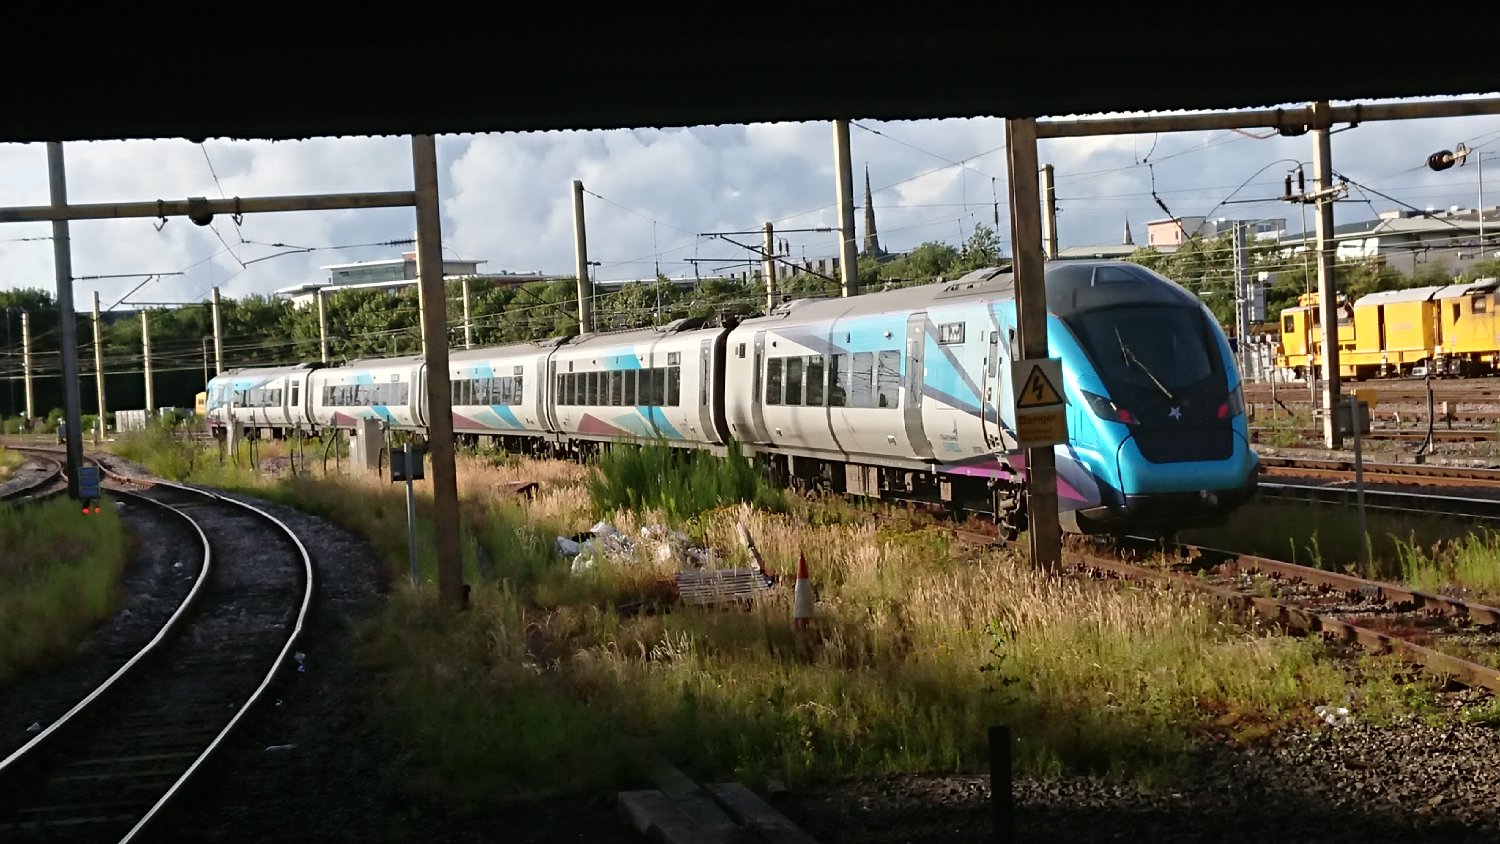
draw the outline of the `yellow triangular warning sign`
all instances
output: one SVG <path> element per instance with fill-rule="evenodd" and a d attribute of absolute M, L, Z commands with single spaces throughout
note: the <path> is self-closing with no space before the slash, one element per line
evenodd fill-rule
<path fill-rule="evenodd" d="M 1044 374 L 1041 367 L 1038 365 L 1033 367 L 1022 389 L 1017 395 L 1015 405 L 1019 408 L 1026 408 L 1059 405 L 1064 404 L 1064 400 L 1050 381 Z"/>

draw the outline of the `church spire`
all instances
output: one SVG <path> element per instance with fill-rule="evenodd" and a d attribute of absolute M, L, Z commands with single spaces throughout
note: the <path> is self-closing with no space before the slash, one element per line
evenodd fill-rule
<path fill-rule="evenodd" d="M 872 195 L 869 176 L 868 166 L 866 166 L 865 181 L 865 235 L 863 249 L 864 254 L 877 257 L 883 254 L 878 241 Z"/>
<path fill-rule="evenodd" d="M 1123 245 L 1129 245 L 1133 246 L 1134 244 L 1129 224 L 1128 218 L 1127 216 L 1124 226 Z"/>

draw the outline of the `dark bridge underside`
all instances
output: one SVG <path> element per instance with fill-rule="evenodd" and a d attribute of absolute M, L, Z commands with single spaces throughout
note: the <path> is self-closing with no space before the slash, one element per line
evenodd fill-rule
<path fill-rule="evenodd" d="M 128 25 L 56 4 L 58 20 L 43 20 L 18 7 L 7 49 L 8 89 L 0 124 L 0 142 L 162 138 L 296 138 L 738 124 L 757 122 L 1015 116 L 1059 117 L 1106 112 L 1262 108 L 1290 104 L 1489 93 L 1500 89 L 1500 63 L 1489 59 L 1494 29 L 1479 22 L 1494 15 L 1475 5 L 1432 20 L 1371 12 L 1323 21 L 1279 14 L 1161 12 L 1154 17 L 1079 23 L 1058 15 L 1039 23 L 986 24 L 985 14 L 942 6 L 940 22 L 923 20 L 917 5 L 896 13 L 851 5 L 835 18 L 819 19 L 815 7 L 694 7 L 687 17 L 666 17 L 671 5 L 635 6 L 612 21 L 583 6 L 554 12 L 504 4 L 481 14 L 476 7 L 411 7 L 391 16 L 364 6 L 329 25 L 309 7 L 250 6 L 217 14 L 132 8 Z"/>

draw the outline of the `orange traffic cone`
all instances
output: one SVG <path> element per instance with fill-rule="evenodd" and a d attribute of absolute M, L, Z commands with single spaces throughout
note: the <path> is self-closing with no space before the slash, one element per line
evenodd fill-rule
<path fill-rule="evenodd" d="M 813 616 L 814 598 L 808 574 L 808 570 L 805 555 L 799 553 L 798 572 L 794 592 L 793 624 L 794 628 L 803 629 L 809 625 Z"/>

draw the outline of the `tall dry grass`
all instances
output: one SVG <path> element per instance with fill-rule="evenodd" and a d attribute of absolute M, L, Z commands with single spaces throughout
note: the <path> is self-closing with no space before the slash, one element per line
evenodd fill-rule
<path fill-rule="evenodd" d="M 363 631 L 363 654 L 385 679 L 384 718 L 395 736 L 432 765 L 446 786 L 479 799 L 619 784 L 631 775 L 638 740 L 649 740 L 700 776 L 796 781 L 861 773 L 984 770 L 988 726 L 1009 723 L 1019 741 L 1018 763 L 1024 773 L 1089 772 L 1152 781 L 1173 777 L 1202 734 L 1247 741 L 1284 723 L 1313 719 L 1313 707 L 1354 693 L 1364 716 L 1398 704 L 1391 695 L 1367 697 L 1310 641 L 1247 633 L 1202 598 L 1050 578 L 1005 553 L 960 560 L 942 530 L 878 528 L 866 509 L 840 501 L 802 502 L 776 514 L 742 503 L 676 519 L 667 507 L 604 508 L 590 496 L 592 469 L 568 463 L 474 455 L 459 460 L 464 578 L 472 587 L 470 607 L 460 614 L 443 610 L 435 597 L 431 527 L 422 528 L 422 586 L 407 586 L 404 489 L 379 478 L 246 479 L 263 493 L 318 513 L 370 537 L 392 577 L 392 599 Z M 716 551 L 718 566 L 744 566 L 748 558 L 737 537 L 743 524 L 780 582 L 747 608 L 692 608 L 670 601 L 680 561 L 645 539 L 661 526 L 678 529 Z M 577 568 L 556 552 L 555 539 L 585 531 L 601 520 L 637 542 L 636 550 Z M 792 628 L 792 577 L 804 555 L 818 600 L 811 630 Z M 509 483 L 538 481 L 536 498 L 517 496 Z M 429 487 L 422 485 L 419 515 L 430 525 Z"/>

